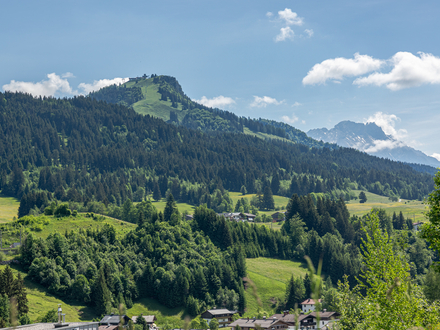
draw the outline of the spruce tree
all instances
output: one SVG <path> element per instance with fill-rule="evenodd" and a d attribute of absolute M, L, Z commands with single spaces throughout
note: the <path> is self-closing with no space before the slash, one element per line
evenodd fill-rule
<path fill-rule="evenodd" d="M 274 201 L 272 191 L 270 187 L 268 186 L 267 185 L 264 189 L 263 202 L 263 208 L 266 208 L 264 209 L 269 210 L 274 209 L 275 205 L 274 206 Z"/>
<path fill-rule="evenodd" d="M 95 307 L 96 314 L 100 315 L 104 315 L 110 311 L 111 305 L 111 294 L 107 286 L 102 266 L 99 271 L 98 277 L 95 282 L 94 286 L 93 295 L 93 300 Z"/>
<path fill-rule="evenodd" d="M 153 189 L 153 198 L 155 201 L 159 201 L 161 198 L 161 193 L 158 182 L 155 179 Z"/>

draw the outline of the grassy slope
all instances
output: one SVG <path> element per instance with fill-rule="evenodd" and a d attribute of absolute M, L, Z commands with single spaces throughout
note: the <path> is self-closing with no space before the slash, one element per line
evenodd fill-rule
<path fill-rule="evenodd" d="M 369 212 L 372 208 L 384 208 L 391 217 L 394 211 L 397 215 L 401 210 L 405 218 L 410 217 L 414 221 L 426 221 L 424 213 L 426 211 L 426 207 L 423 202 L 411 200 L 405 200 L 403 199 L 399 202 L 391 202 L 388 197 L 382 196 L 367 192 L 365 192 L 367 198 L 367 202 L 362 204 L 357 200 L 352 200 L 347 203 L 347 207 L 351 215 L 356 215 L 360 216 L 365 214 Z M 359 195 L 360 191 L 354 190 L 353 192 L 357 195 Z"/>
<path fill-rule="evenodd" d="M 19 204 L 20 202 L 16 198 L 10 197 L 6 197 L 2 195 L 0 195 L 0 223 L 3 223 L 8 222 L 12 220 L 14 216 L 16 217 L 18 213 Z"/>
<path fill-rule="evenodd" d="M 63 312 L 66 313 L 66 320 L 71 322 L 91 320 L 99 315 L 95 315 L 92 309 L 84 305 L 79 305 L 75 302 L 68 301 L 59 299 L 53 295 L 49 294 L 45 288 L 33 282 L 28 279 L 26 273 L 21 270 L 18 266 L 11 266 L 15 277 L 19 271 L 24 279 L 27 292 L 27 296 L 29 303 L 29 315 L 32 321 L 37 321 L 37 319 L 42 317 L 49 309 L 57 309 L 58 304 L 62 304 Z M 3 270 L 6 266 L 0 264 L 0 270 Z"/>
<path fill-rule="evenodd" d="M 269 316 L 275 313 L 276 301 L 283 301 L 285 295 L 286 285 L 292 275 L 295 277 L 299 276 L 304 277 L 308 270 L 300 263 L 287 260 L 281 260 L 265 258 L 256 258 L 254 259 L 246 259 L 247 271 L 249 280 L 246 291 L 247 307 L 245 316 L 255 316 L 258 311 L 266 311 Z"/>

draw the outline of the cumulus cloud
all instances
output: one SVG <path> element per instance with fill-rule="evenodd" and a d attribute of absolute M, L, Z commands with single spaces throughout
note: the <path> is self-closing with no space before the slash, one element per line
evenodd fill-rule
<path fill-rule="evenodd" d="M 300 26 L 303 25 L 303 18 L 299 17 L 296 12 L 292 12 L 292 10 L 288 8 L 283 9 L 285 10 L 279 11 L 278 12 L 279 18 L 284 21 L 287 26 L 294 25 Z"/>
<path fill-rule="evenodd" d="M 77 94 L 77 91 L 72 90 L 71 86 L 65 77 L 64 79 L 58 75 L 51 73 L 47 75 L 48 80 L 43 80 L 39 82 L 28 82 L 11 80 L 11 82 L 2 86 L 3 90 L 5 91 L 20 92 L 29 93 L 35 96 L 54 96 L 60 93 L 71 95 Z"/>
<path fill-rule="evenodd" d="M 211 108 L 218 108 L 223 106 L 227 106 L 236 103 L 232 98 L 223 96 L 224 95 L 220 95 L 220 96 L 209 99 L 205 96 L 204 96 L 199 100 L 193 100 L 196 102 Z"/>
<path fill-rule="evenodd" d="M 369 75 L 369 76 L 356 79 L 353 83 L 360 86 L 371 85 L 381 86 L 385 85 L 389 89 L 394 91 L 406 88 L 415 87 L 425 84 L 440 84 L 440 58 L 430 54 L 419 52 L 419 57 L 408 52 L 398 52 L 389 61 L 393 66 L 392 70 L 388 73 L 381 73 L 377 72 Z"/>
<path fill-rule="evenodd" d="M 345 77 L 362 75 L 372 71 L 378 70 L 385 62 L 382 60 L 375 59 L 370 56 L 356 53 L 353 59 L 342 58 L 329 59 L 317 64 L 315 64 L 301 82 L 305 85 L 322 84 L 330 79 L 338 81 L 343 79 Z"/>
<path fill-rule="evenodd" d="M 266 96 L 261 97 L 257 96 L 254 96 L 254 101 L 249 105 L 252 107 L 265 107 L 268 105 L 279 105 L 283 103 L 285 101 L 279 101 L 274 98 L 273 98 Z"/>
<path fill-rule="evenodd" d="M 115 78 L 113 79 L 107 79 L 95 80 L 92 84 L 82 83 L 79 84 L 78 88 L 83 90 L 85 94 L 87 94 L 91 92 L 96 91 L 100 89 L 111 85 L 118 84 L 122 84 L 128 81 L 130 79 L 128 78 Z"/>
<path fill-rule="evenodd" d="M 430 156 L 433 157 L 440 161 L 440 154 L 438 153 L 434 153 Z"/>
<path fill-rule="evenodd" d="M 305 29 L 304 31 L 306 34 L 308 38 L 311 38 L 312 37 L 314 33 L 313 29 Z"/>
<path fill-rule="evenodd" d="M 282 116 L 282 120 L 286 123 L 291 125 L 298 121 L 300 119 L 294 114 L 296 113 L 292 113 L 292 116 L 291 117 L 287 116 Z"/>
<path fill-rule="evenodd" d="M 278 42 L 283 41 L 287 39 L 293 39 L 294 37 L 294 31 L 288 26 L 280 29 L 280 33 L 275 37 L 275 41 Z"/>
<path fill-rule="evenodd" d="M 302 104 L 296 101 L 292 106 L 293 107 L 297 107 L 302 105 Z"/>
<path fill-rule="evenodd" d="M 378 126 L 381 127 L 385 134 L 390 136 L 397 140 L 407 137 L 407 131 L 404 129 L 400 129 L 396 130 L 395 123 L 400 121 L 400 118 L 393 114 L 389 115 L 381 112 L 377 112 L 364 121 L 364 123 L 374 123 Z"/>
<path fill-rule="evenodd" d="M 91 92 L 110 85 L 123 83 L 129 80 L 128 78 L 120 78 L 96 80 L 91 84 L 84 83 L 80 83 L 77 88 L 83 91 L 82 92 L 72 89 L 68 80 L 66 79 L 75 77 L 72 73 L 68 72 L 60 76 L 54 73 L 47 74 L 47 80 L 43 80 L 39 82 L 28 82 L 11 80 L 11 82 L 2 86 L 4 91 L 20 92 L 29 93 L 35 96 L 71 96 L 84 93 L 87 94 Z"/>
<path fill-rule="evenodd" d="M 303 85 L 314 84 L 321 84 L 330 79 L 339 83 L 344 77 L 368 75 L 363 77 L 356 78 L 353 82 L 354 85 L 363 86 L 371 85 L 378 86 L 384 86 L 393 91 L 429 84 L 440 84 L 440 58 L 431 54 L 420 52 L 416 55 L 408 52 L 398 52 L 387 60 L 375 59 L 367 55 L 360 55 L 356 53 L 353 59 L 339 58 L 329 59 L 314 65 L 303 80 Z M 385 67 L 391 67 L 391 71 L 387 72 L 378 72 Z"/>

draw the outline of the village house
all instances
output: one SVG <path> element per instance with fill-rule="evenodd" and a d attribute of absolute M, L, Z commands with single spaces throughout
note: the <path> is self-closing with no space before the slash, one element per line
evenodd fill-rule
<path fill-rule="evenodd" d="M 297 316 L 293 314 L 289 314 L 286 310 L 283 314 L 275 314 L 270 317 L 275 318 L 288 324 L 290 328 L 296 327 L 296 321 L 300 322 L 299 323 L 299 329 L 302 330 L 310 329 L 311 330 L 317 329 L 317 313 L 313 312 L 309 314 L 300 314 Z M 323 312 L 319 312 L 319 328 L 321 329 L 326 326 L 331 322 L 336 321 L 339 319 L 340 314 L 336 312 L 327 312 L 325 309 Z M 295 319 L 298 317 L 298 320 Z"/>
<path fill-rule="evenodd" d="M 285 220 L 285 212 L 277 212 L 271 215 L 273 223 L 274 222 L 280 222 Z"/>
<path fill-rule="evenodd" d="M 220 213 L 216 215 L 221 216 L 223 216 L 225 219 L 238 222 L 244 222 L 248 221 L 252 222 L 255 220 L 256 216 L 252 214 L 246 213 L 240 213 L 234 212 L 236 213 Z"/>
<path fill-rule="evenodd" d="M 307 299 L 301 303 L 302 307 L 302 313 L 312 312 L 315 311 L 315 304 L 316 304 L 315 300 L 311 299 Z M 320 303 L 323 301 L 320 299 L 317 301 Z"/>
<path fill-rule="evenodd" d="M 228 327 L 234 328 L 238 325 L 241 330 L 253 330 L 260 329 L 276 330 L 287 329 L 289 326 L 289 324 L 283 321 L 276 318 L 269 318 L 263 317 L 263 319 L 249 318 L 245 318 L 239 319 L 235 321 L 228 325 Z"/>
<path fill-rule="evenodd" d="M 232 322 L 232 316 L 238 311 L 231 311 L 227 309 L 210 309 L 212 310 L 208 310 L 201 314 L 201 318 L 203 318 L 208 324 L 209 326 L 210 321 L 215 318 L 218 322 L 219 324 L 219 328 L 228 326 L 229 323 Z"/>
<path fill-rule="evenodd" d="M 157 317 L 156 319 L 155 315 L 148 315 L 144 316 L 143 314 L 139 315 L 144 318 L 146 322 L 146 324 L 150 326 L 150 329 L 155 327 L 155 323 L 153 322 L 157 321 Z M 131 320 L 132 320 L 134 324 L 136 324 L 138 316 L 132 316 Z"/>
<path fill-rule="evenodd" d="M 124 328 L 126 328 L 130 319 L 128 316 L 124 315 L 120 316 L 120 315 L 109 314 L 111 315 L 106 315 L 100 320 L 99 325 L 100 323 L 99 330 L 111 330 L 115 329 L 119 326 L 120 322 Z M 122 322 L 121 320 L 122 317 Z"/>

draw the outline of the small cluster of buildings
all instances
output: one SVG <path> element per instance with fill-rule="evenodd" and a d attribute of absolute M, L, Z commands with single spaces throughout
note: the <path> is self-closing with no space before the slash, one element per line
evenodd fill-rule
<path fill-rule="evenodd" d="M 256 215 L 248 213 L 239 212 L 231 213 L 228 212 L 224 213 L 220 213 L 216 214 L 219 216 L 223 216 L 225 219 L 238 222 L 254 222 Z M 275 212 L 275 213 L 271 215 L 272 219 L 272 222 L 277 222 L 284 221 L 285 219 L 285 212 Z"/>
<path fill-rule="evenodd" d="M 201 317 L 207 321 L 208 325 L 214 318 L 218 320 L 219 328 L 228 327 L 233 329 L 239 326 L 241 330 L 281 330 L 288 329 L 292 330 L 297 328 L 301 330 L 329 329 L 331 327 L 331 323 L 338 320 L 340 316 L 340 313 L 329 311 L 315 312 L 315 308 L 316 302 L 312 299 L 307 299 L 301 303 L 302 309 L 299 315 L 291 314 L 287 311 L 285 311 L 281 314 L 275 314 L 269 317 L 263 317 L 262 319 L 252 318 L 241 318 L 234 321 L 232 319 L 233 315 L 238 311 L 230 311 L 226 309 L 216 309 L 208 310 L 201 314 Z M 318 303 L 322 303 L 320 299 Z"/>

